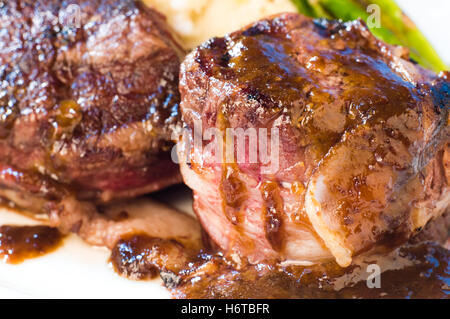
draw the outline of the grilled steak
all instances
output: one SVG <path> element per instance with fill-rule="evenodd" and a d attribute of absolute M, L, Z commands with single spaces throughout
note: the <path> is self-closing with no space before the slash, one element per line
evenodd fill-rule
<path fill-rule="evenodd" d="M 389 248 L 399 245 L 415 234 L 432 219 L 444 213 L 450 205 L 449 179 L 450 175 L 450 136 L 448 121 L 450 102 L 448 72 L 438 76 L 410 62 L 406 49 L 385 44 L 374 37 L 362 21 L 343 23 L 325 20 L 314 20 L 295 14 L 283 14 L 268 18 L 222 38 L 211 39 L 188 55 L 181 67 L 180 87 L 182 116 L 187 130 L 179 149 L 183 178 L 194 191 L 194 208 L 203 226 L 215 242 L 235 260 L 247 259 L 252 263 L 268 260 L 291 262 L 319 262 L 334 257 L 341 266 L 350 265 L 353 256 L 368 250 Z M 276 139 L 280 144 L 261 143 L 253 139 L 250 128 Z M 270 165 L 259 156 L 256 162 L 251 161 L 252 152 L 261 155 L 261 147 L 269 144 L 265 152 L 272 155 Z M 239 129 L 245 145 L 244 156 L 239 161 Z M 268 169 L 278 155 L 276 170 Z M 230 161 L 227 153 L 230 145 L 234 147 Z M 219 129 L 223 134 L 211 134 L 213 128 Z M 227 130 L 236 136 L 228 140 Z"/>
<path fill-rule="evenodd" d="M 184 55 L 161 14 L 144 6 L 140 1 L 84 0 L 68 1 L 50 0 L 26 1 L 12 0 L 0 2 L 0 102 L 0 183 L 3 197 L 16 192 L 11 198 L 17 198 L 17 193 L 53 199 L 64 193 L 75 194 L 78 198 L 105 202 L 113 199 L 130 197 L 156 190 L 180 181 L 179 170 L 169 157 L 171 130 L 178 122 L 178 76 L 180 60 Z"/>

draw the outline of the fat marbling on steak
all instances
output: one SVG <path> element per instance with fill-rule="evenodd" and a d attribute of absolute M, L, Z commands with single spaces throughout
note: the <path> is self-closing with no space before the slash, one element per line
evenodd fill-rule
<path fill-rule="evenodd" d="M 267 260 L 287 262 L 318 262 L 334 258 L 342 266 L 349 266 L 353 256 L 365 251 L 389 248 L 399 245 L 422 229 L 428 221 L 446 212 L 450 203 L 449 181 L 450 141 L 448 118 L 450 102 L 448 73 L 444 72 L 438 76 L 410 62 L 406 49 L 385 44 L 374 37 L 362 21 L 343 23 L 325 20 L 315 20 L 296 14 L 282 14 L 265 19 L 222 38 L 214 38 L 194 50 L 182 64 L 180 81 L 181 109 L 187 132 L 179 149 L 184 180 L 194 191 L 194 208 L 204 228 L 218 245 L 235 260 L 248 259 L 252 264 Z M 270 172 L 259 157 L 257 163 L 249 162 L 250 152 L 259 146 L 254 141 L 245 146 L 245 161 L 211 161 L 220 137 L 207 136 L 200 144 L 195 144 L 195 122 L 205 136 L 210 128 L 230 129 L 266 128 L 268 134 L 279 131 L 278 170 Z"/>
<path fill-rule="evenodd" d="M 1 195 L 17 201 L 34 194 L 37 198 L 53 199 L 67 191 L 79 198 L 104 202 L 114 199 L 132 197 L 159 189 L 180 181 L 178 166 L 172 162 L 169 152 L 171 145 L 171 130 L 179 121 L 179 108 L 178 77 L 180 61 L 185 53 L 177 43 L 163 16 L 154 10 L 146 7 L 139 1 L 85 0 L 68 1 L 50 0 L 26 1 L 10 0 L 0 2 L 0 172 Z"/>

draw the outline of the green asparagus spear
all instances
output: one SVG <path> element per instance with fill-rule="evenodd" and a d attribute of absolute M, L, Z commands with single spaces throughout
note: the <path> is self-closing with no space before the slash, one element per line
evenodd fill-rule
<path fill-rule="evenodd" d="M 309 0 L 292 0 L 295 4 L 298 9 L 299 13 L 301 13 L 307 16 L 315 18 L 317 16 L 308 1 Z"/>
<path fill-rule="evenodd" d="M 381 12 L 381 18 L 382 24 L 387 28 L 392 30 L 399 40 L 399 44 L 410 48 L 412 58 L 419 62 L 424 66 L 435 71 L 439 71 L 447 69 L 449 68 L 442 60 L 432 46 L 418 28 L 398 6 L 393 0 L 377 0 L 365 1 L 358 0 L 367 6 L 369 4 L 374 4 L 379 5 Z"/>
<path fill-rule="evenodd" d="M 361 1 L 345 0 L 317 0 L 317 5 L 321 6 L 335 18 L 345 21 L 356 20 L 354 19 L 360 18 L 367 22 L 370 15 L 366 8 L 371 3 L 367 3 L 363 5 Z M 369 23 L 369 27 L 374 34 L 374 35 L 391 44 L 401 45 L 402 41 L 398 37 L 390 21 L 391 17 L 387 16 L 384 20 L 388 20 L 386 24 L 381 18 L 381 27 L 372 27 Z M 382 13 L 379 18 L 383 17 Z"/>
<path fill-rule="evenodd" d="M 372 4 L 378 5 L 380 9 L 380 26 L 369 24 L 369 27 L 374 35 L 390 44 L 401 45 L 410 48 L 411 57 L 423 66 L 437 72 L 443 70 L 448 69 L 448 67 L 442 60 L 425 37 L 410 19 L 403 13 L 394 0 L 292 0 L 297 5 L 299 12 L 314 17 L 321 17 L 339 19 L 346 21 L 353 20 L 359 18 L 367 21 L 372 14 L 368 10 L 368 6 Z"/>

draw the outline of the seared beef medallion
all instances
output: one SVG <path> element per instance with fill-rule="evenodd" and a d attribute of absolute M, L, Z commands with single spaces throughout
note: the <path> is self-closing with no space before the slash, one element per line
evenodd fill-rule
<path fill-rule="evenodd" d="M 0 195 L 22 207 L 42 212 L 51 210 L 53 224 L 78 233 L 96 213 L 92 204 L 77 202 L 83 200 L 102 204 L 116 199 L 129 198 L 157 190 L 181 181 L 178 166 L 171 159 L 171 131 L 180 121 L 178 84 L 179 66 L 184 53 L 168 26 L 163 15 L 145 6 L 139 1 L 88 0 L 66 1 L 53 0 L 25 1 L 12 0 L 0 2 L 0 102 Z"/>
<path fill-rule="evenodd" d="M 334 258 L 342 266 L 349 266 L 354 256 L 367 251 L 379 251 L 398 246 L 420 231 L 429 221 L 443 214 L 449 207 L 450 149 L 449 112 L 450 102 L 450 73 L 444 72 L 438 76 L 410 62 L 406 49 L 385 44 L 374 37 L 362 21 L 343 23 L 324 20 L 315 20 L 295 14 L 280 14 L 260 21 L 244 29 L 220 38 L 214 38 L 194 50 L 182 63 L 180 80 L 181 110 L 188 133 L 180 145 L 179 152 L 184 180 L 194 191 L 194 208 L 201 223 L 213 240 L 235 261 L 246 259 L 252 263 L 278 261 L 290 263 L 319 262 Z M 250 134 L 245 135 L 245 160 L 239 162 L 236 147 L 234 161 L 210 161 L 220 139 L 208 133 L 214 127 L 224 131 L 228 129 L 266 129 L 269 135 L 278 128 L 279 150 L 270 149 L 271 154 L 279 154 L 277 170 L 268 172 L 266 162 L 252 163 L 249 159 L 258 144 L 250 142 Z M 195 135 L 204 136 L 202 143 L 195 143 Z M 196 123 L 202 132 L 193 132 Z"/>
<path fill-rule="evenodd" d="M 178 121 L 178 73 L 183 51 L 173 37 L 162 15 L 136 1 L 43 1 L 6 1 L 0 8 L 0 23 L 3 31 L 0 36 L 1 93 L 0 118 L 0 184 L 5 188 L 22 190 L 45 195 L 45 189 L 26 184 L 20 177 L 30 176 L 28 181 L 36 179 L 66 186 L 83 198 L 107 201 L 114 198 L 134 196 L 159 189 L 179 181 L 177 167 L 169 157 L 171 129 Z"/>

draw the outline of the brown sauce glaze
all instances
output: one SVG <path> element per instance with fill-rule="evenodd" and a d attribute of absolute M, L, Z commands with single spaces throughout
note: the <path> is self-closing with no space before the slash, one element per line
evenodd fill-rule
<path fill-rule="evenodd" d="M 150 237 L 143 234 L 130 234 L 117 242 L 111 253 L 110 261 L 114 270 L 120 275 L 135 280 L 147 280 L 155 278 L 159 273 L 164 281 L 166 286 L 170 287 L 178 282 L 176 274 L 182 270 L 196 254 L 185 247 L 177 241 Z"/>
<path fill-rule="evenodd" d="M 368 288 L 365 278 L 361 278 L 356 284 L 350 284 L 339 290 L 338 282 L 355 280 L 355 276 L 359 276 L 356 270 L 360 267 L 356 265 L 346 268 L 341 268 L 335 263 L 319 266 L 302 267 L 300 266 L 278 267 L 266 265 L 247 266 L 238 270 L 219 256 L 205 258 L 203 263 L 199 263 L 196 267 L 181 273 L 181 283 L 172 292 L 174 297 L 179 298 L 298 298 L 320 298 L 324 299 L 337 298 L 395 298 L 399 299 L 422 298 L 450 298 L 450 252 L 444 248 L 433 244 L 422 244 L 415 246 L 402 248 L 398 254 L 411 262 L 411 266 L 406 266 L 398 270 L 388 270 L 381 274 L 381 288 Z"/>
<path fill-rule="evenodd" d="M 356 263 L 347 268 L 341 268 L 334 261 L 324 265 L 304 266 L 279 266 L 264 264 L 238 266 L 225 258 L 221 253 L 209 254 L 202 251 L 198 252 L 186 249 L 176 241 L 151 238 L 145 235 L 132 235 L 118 242 L 111 255 L 111 261 L 116 271 L 121 275 L 136 280 L 155 278 L 159 273 L 165 284 L 175 298 L 203 299 L 210 298 L 323 298 L 398 298 L 402 299 L 417 298 L 450 298 L 450 251 L 434 243 L 422 243 L 401 248 L 395 253 L 385 257 L 369 258 L 364 262 Z M 368 288 L 366 281 L 368 275 L 367 266 L 373 263 L 381 266 L 381 288 Z"/>
<path fill-rule="evenodd" d="M 244 203 L 247 198 L 247 190 L 245 185 L 239 178 L 239 169 L 236 164 L 223 164 L 223 172 L 220 184 L 221 195 L 223 199 L 223 209 L 226 213 L 227 218 L 232 224 L 237 225 L 242 222 L 242 218 L 239 213 L 241 205 Z"/>
<path fill-rule="evenodd" d="M 310 140 L 323 156 L 334 144 L 340 140 L 344 131 L 365 123 L 385 123 L 388 119 L 403 114 L 409 109 L 413 109 L 420 101 L 420 91 L 398 73 L 392 71 L 389 61 L 380 58 L 379 51 L 368 39 L 361 39 L 359 24 L 343 24 L 340 29 L 331 33 L 325 31 L 332 26 L 315 26 L 323 29 L 322 42 L 312 39 L 305 44 L 299 60 L 298 45 L 292 38 L 297 36 L 303 26 L 289 26 L 292 30 L 286 34 L 283 26 L 274 24 L 258 25 L 241 33 L 235 33 L 223 39 L 214 39 L 205 45 L 212 56 L 203 56 L 203 50 L 198 53 L 197 60 L 206 74 L 231 83 L 246 92 L 250 100 L 258 101 L 266 111 L 275 114 L 289 110 L 294 125 Z M 345 124 L 338 130 L 328 123 L 321 125 L 317 122 L 324 105 L 339 105 L 339 115 L 345 119 Z M 342 82 L 343 89 L 336 91 L 335 87 L 338 80 Z M 206 59 L 212 59 L 214 67 Z M 314 32 L 308 29 L 304 32 Z"/>
<path fill-rule="evenodd" d="M 5 262 L 13 264 L 18 264 L 28 259 L 35 258 L 47 254 L 56 250 L 62 244 L 64 236 L 55 228 L 42 225 L 36 226 L 0 226 L 0 255 Z"/>
<path fill-rule="evenodd" d="M 278 184 L 275 182 L 266 182 L 262 184 L 261 190 L 262 196 L 264 200 L 265 205 L 264 210 L 264 214 L 266 237 L 272 247 L 276 251 L 281 251 L 284 245 L 284 239 L 282 233 L 282 226 L 283 204 L 281 196 L 280 196 Z"/>

